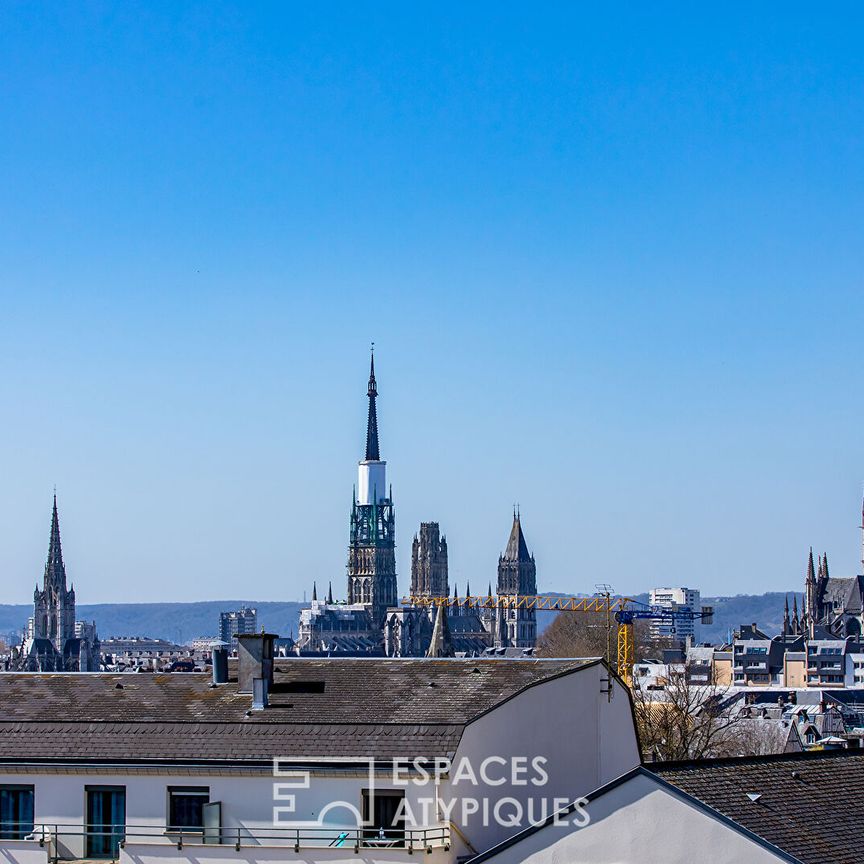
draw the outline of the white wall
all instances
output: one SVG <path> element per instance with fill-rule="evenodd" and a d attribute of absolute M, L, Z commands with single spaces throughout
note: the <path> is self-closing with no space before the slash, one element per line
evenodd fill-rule
<path fill-rule="evenodd" d="M 455 810 L 459 817 L 454 819 L 474 849 L 481 853 L 520 829 L 499 824 L 493 809 L 487 820 L 482 810 L 463 819 L 463 799 L 476 798 L 494 803 L 503 796 L 515 798 L 522 806 L 521 828 L 543 819 L 542 806 L 547 806 L 546 815 L 639 765 L 640 757 L 628 694 L 622 684 L 613 678 L 613 701 L 600 691 L 606 688 L 604 667 L 598 664 L 528 689 L 467 727 L 454 759 L 454 769 L 464 756 L 476 767 L 489 756 L 526 757 L 529 763 L 535 757 L 544 757 L 548 779 L 543 786 L 492 786 L 481 781 L 476 787 L 469 782 L 457 782 L 455 769 L 442 788 L 442 798 L 448 801 L 456 799 Z M 507 810 L 516 814 L 518 808 L 514 805 Z M 492 781 L 499 776 L 490 771 Z"/>
<path fill-rule="evenodd" d="M 589 804 L 585 809 L 591 821 L 585 827 L 548 825 L 488 858 L 489 864 L 644 864 L 692 864 L 697 861 L 715 864 L 764 864 L 787 860 L 763 847 L 705 811 L 671 792 L 649 777 L 638 775 Z"/>
<path fill-rule="evenodd" d="M 135 841 L 135 827 L 140 828 L 158 842 L 168 819 L 168 786 L 210 787 L 210 802 L 222 801 L 222 822 L 226 841 L 233 841 L 238 829 L 245 842 L 254 842 L 252 834 L 282 835 L 283 831 L 274 828 L 274 807 L 294 808 L 278 815 L 279 821 L 293 825 L 323 826 L 323 832 L 335 836 L 340 831 L 356 827 L 356 818 L 347 807 L 329 808 L 319 824 L 323 809 L 333 802 L 344 801 L 361 810 L 362 790 L 370 787 L 369 776 L 361 769 L 351 774 L 311 775 L 308 789 L 274 789 L 274 784 L 295 783 L 292 779 L 267 775 L 249 776 L 154 774 L 87 774 L 85 769 L 81 774 L 13 773 L 0 775 L 0 784 L 33 784 L 35 823 L 59 827 L 61 846 L 76 857 L 83 857 L 83 838 L 77 835 L 85 821 L 85 787 L 94 785 L 123 786 L 126 790 L 126 822 L 130 844 Z M 404 788 L 409 806 L 423 796 L 435 795 L 427 789 L 412 784 Z M 403 788 L 386 773 L 375 777 L 376 789 Z M 284 840 L 268 839 L 265 845 L 294 842 L 286 832 Z M 273 798 L 277 795 L 294 795 L 294 801 Z M 421 808 L 415 804 L 411 812 L 421 813 Z M 427 826 L 408 824 L 408 828 Z"/>
<path fill-rule="evenodd" d="M 38 841 L 14 840 L 2 840 L 0 844 L 0 864 L 48 864 L 48 846 L 39 848 Z"/>
<path fill-rule="evenodd" d="M 405 849 L 380 850 L 362 849 L 356 855 L 352 847 L 337 849 L 301 849 L 297 854 L 290 848 L 282 850 L 269 848 L 241 849 L 239 853 L 231 846 L 184 847 L 181 852 L 174 847 L 152 847 L 128 845 L 121 851 L 120 864 L 220 864 L 227 861 L 249 864 L 269 864 L 288 861 L 298 864 L 392 864 L 399 862 L 423 861 L 427 864 L 446 864 L 452 860 L 451 854 L 439 848 L 428 854 L 416 850 L 411 857 Z"/>

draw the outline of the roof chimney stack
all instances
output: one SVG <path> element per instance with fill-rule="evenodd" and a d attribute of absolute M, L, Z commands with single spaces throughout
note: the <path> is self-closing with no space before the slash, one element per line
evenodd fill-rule
<path fill-rule="evenodd" d="M 271 689 L 273 681 L 274 642 L 278 635 L 263 632 L 259 634 L 237 634 L 239 664 L 238 673 L 238 692 L 242 694 L 254 694 L 254 679 L 264 680 L 267 691 Z"/>
<path fill-rule="evenodd" d="M 212 684 L 217 685 L 226 684 L 228 680 L 228 644 L 220 640 L 216 640 L 210 643 L 212 666 Z"/>

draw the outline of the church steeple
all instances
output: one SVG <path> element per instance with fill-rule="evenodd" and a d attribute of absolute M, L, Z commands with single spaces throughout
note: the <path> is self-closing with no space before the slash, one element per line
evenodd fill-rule
<path fill-rule="evenodd" d="M 805 583 L 805 593 L 802 626 L 804 633 L 810 638 L 814 638 L 815 626 L 819 619 L 817 591 L 817 585 L 812 546 L 810 546 Z"/>
<path fill-rule="evenodd" d="M 53 499 L 53 505 L 48 554 L 44 576 L 44 588 L 51 586 L 66 588 L 66 575 L 62 555 L 56 492 Z"/>
<path fill-rule="evenodd" d="M 368 384 L 367 395 L 369 400 L 367 426 L 367 435 L 365 461 L 380 461 L 380 456 L 376 406 L 377 388 L 374 365 L 374 344 L 373 346 L 370 363 L 370 375 Z M 379 494 L 384 495 L 383 488 Z"/>
<path fill-rule="evenodd" d="M 530 553 L 522 530 L 519 510 L 514 508 L 513 521 L 506 548 L 498 563 L 497 593 L 500 598 L 504 595 L 532 596 L 537 594 L 536 567 L 534 559 Z M 504 614 L 503 623 L 506 633 L 501 635 L 496 643 L 498 646 L 533 647 L 536 641 L 536 620 L 535 609 L 519 606 L 514 610 L 514 614 Z"/>
<path fill-rule="evenodd" d="M 864 574 L 864 499 L 862 499 L 862 508 L 861 527 L 862 535 L 861 562 L 862 566 L 862 574 Z"/>
<path fill-rule="evenodd" d="M 365 458 L 358 465 L 357 495 L 352 504 L 349 553 L 347 598 L 349 604 L 361 603 L 370 605 L 376 625 L 383 628 L 386 610 L 397 603 L 397 586 L 395 560 L 395 518 L 393 502 L 386 483 L 386 462 L 380 459 L 376 404 L 377 390 L 373 353 L 370 362 L 370 370 L 367 393 L 369 399 Z"/>

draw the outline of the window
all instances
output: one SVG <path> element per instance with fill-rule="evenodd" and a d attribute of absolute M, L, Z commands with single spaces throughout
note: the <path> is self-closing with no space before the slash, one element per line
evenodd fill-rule
<path fill-rule="evenodd" d="M 168 809 L 168 829 L 187 829 L 197 831 L 203 831 L 204 823 L 204 805 L 209 804 L 209 787 L 168 787 L 169 804 Z"/>
<path fill-rule="evenodd" d="M 86 802 L 86 835 L 85 858 L 110 858 L 116 860 L 119 854 L 119 845 L 125 835 L 125 818 L 126 812 L 125 787 L 105 786 L 85 786 Z"/>
<path fill-rule="evenodd" d="M 384 790 L 376 789 L 373 794 L 368 790 L 363 790 L 363 817 L 368 826 L 364 833 L 364 843 L 368 845 L 393 847 L 404 845 L 405 825 L 403 805 L 404 797 L 404 790 Z"/>
<path fill-rule="evenodd" d="M 2 785 L 0 789 L 0 839 L 22 839 L 33 831 L 34 825 L 34 787 L 30 785 Z"/>

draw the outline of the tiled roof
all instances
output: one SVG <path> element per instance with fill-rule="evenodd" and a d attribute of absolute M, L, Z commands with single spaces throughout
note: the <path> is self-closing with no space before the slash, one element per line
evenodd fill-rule
<path fill-rule="evenodd" d="M 31 723 L 0 723 L 0 762 L 116 761 L 125 762 L 257 763 L 268 764 L 276 757 L 304 759 L 383 758 L 430 759 L 455 752 L 464 727 L 460 725 L 364 724 L 232 723 L 92 723 L 48 722 L 35 725 Z"/>
<path fill-rule="evenodd" d="M 251 713 L 251 696 L 238 694 L 236 680 L 213 688 L 208 675 L 192 673 L 160 674 L 44 674 L 0 673 L 0 761 L 39 759 L 245 761 L 289 757 L 432 757 L 455 752 L 465 724 L 532 684 L 585 666 L 589 661 L 473 659 L 469 660 L 401 660 L 344 658 L 298 658 L 277 662 L 269 708 Z"/>
<path fill-rule="evenodd" d="M 849 864 L 861 861 L 860 802 L 864 797 L 864 755 L 851 751 L 827 751 L 818 753 L 646 765 L 654 773 L 805 864 Z M 755 802 L 748 795 L 760 796 Z"/>

